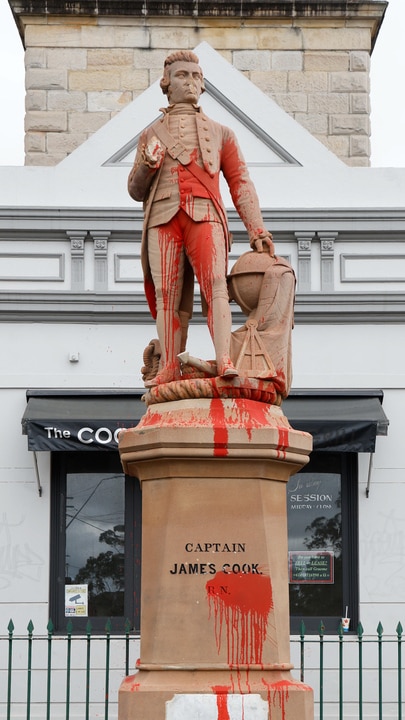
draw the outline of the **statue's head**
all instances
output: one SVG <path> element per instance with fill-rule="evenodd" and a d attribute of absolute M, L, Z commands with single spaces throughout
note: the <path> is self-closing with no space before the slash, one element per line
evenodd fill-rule
<path fill-rule="evenodd" d="M 163 93 L 167 95 L 170 104 L 180 102 L 188 102 L 197 103 L 201 93 L 205 91 L 203 73 L 199 64 L 199 58 L 191 51 L 181 50 L 173 53 L 168 56 L 165 61 L 164 66 L 163 76 L 160 82 L 160 86 Z"/>

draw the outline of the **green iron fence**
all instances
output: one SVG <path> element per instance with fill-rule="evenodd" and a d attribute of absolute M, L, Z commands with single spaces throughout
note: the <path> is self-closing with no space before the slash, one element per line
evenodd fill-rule
<path fill-rule="evenodd" d="M 0 635 L 0 720 L 34 719 L 49 720 L 94 720 L 100 718 L 115 720 L 118 716 L 118 689 L 123 678 L 134 670 L 140 644 L 131 632 L 131 624 L 128 620 L 124 625 L 122 635 L 111 634 L 111 626 L 108 621 L 103 635 L 93 633 L 91 622 L 87 623 L 85 635 L 73 634 L 72 622 L 68 622 L 65 635 L 55 635 L 52 620 L 48 622 L 46 635 L 35 635 L 33 623 L 29 621 L 26 635 L 17 635 L 11 619 L 7 627 L 8 635 Z"/>
<path fill-rule="evenodd" d="M 302 623 L 300 638 L 291 638 L 292 660 L 299 671 L 299 679 L 313 688 L 316 709 L 315 716 L 321 720 L 395 720 L 402 720 L 402 693 L 403 679 L 402 650 L 403 628 L 399 621 L 393 635 L 384 634 L 383 626 L 379 622 L 374 635 L 366 635 L 361 622 L 354 633 L 345 633 L 341 625 L 336 635 L 325 634 L 323 623 L 320 624 L 318 636 L 306 636 L 304 623 Z"/>
<path fill-rule="evenodd" d="M 139 641 L 131 632 L 131 624 L 128 620 L 121 635 L 111 635 L 111 628 L 108 622 L 103 635 L 93 633 L 91 623 L 87 624 L 85 636 L 73 634 L 70 622 L 63 636 L 54 634 L 53 623 L 49 621 L 46 634 L 36 635 L 31 620 L 24 635 L 15 634 L 14 621 L 10 620 L 6 633 L 0 636 L 0 720 L 35 719 L 94 720 L 98 718 L 116 720 L 118 716 L 118 689 L 123 678 L 134 671 L 139 649 Z M 302 622 L 300 636 L 291 637 L 292 661 L 295 665 L 294 676 L 314 688 L 315 717 L 320 720 L 402 720 L 402 690 L 403 678 L 402 655 L 403 626 L 399 622 L 393 635 L 386 635 L 380 622 L 373 635 L 366 635 L 360 623 L 355 633 L 344 633 L 341 627 L 336 635 L 326 635 L 321 623 L 318 635 L 307 635 Z"/>

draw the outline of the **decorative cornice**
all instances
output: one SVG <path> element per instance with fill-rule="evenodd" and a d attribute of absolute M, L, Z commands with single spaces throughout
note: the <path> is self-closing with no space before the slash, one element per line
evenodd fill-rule
<path fill-rule="evenodd" d="M 45 233 L 63 237 L 67 231 L 127 231 L 131 232 L 133 237 L 135 231 L 142 228 L 143 212 L 140 207 L 126 208 L 90 208 L 22 207 L 0 207 L 0 235 L 9 238 L 11 227 L 13 233 L 26 229 L 32 238 L 35 232 Z M 316 231 L 321 229 L 333 232 L 347 229 L 353 231 L 359 241 L 368 239 L 368 232 L 372 224 L 373 231 L 387 233 L 387 223 L 389 223 L 389 232 L 405 232 L 405 206 L 389 208 L 383 206 L 371 208 L 354 207 L 350 208 L 262 208 L 263 218 L 273 229 L 276 225 L 285 230 L 293 232 L 309 230 Z M 227 214 L 233 231 L 237 229 L 244 230 L 236 210 L 229 210 Z"/>
<path fill-rule="evenodd" d="M 277 20 L 291 18 L 292 23 L 297 27 L 302 19 L 314 21 L 343 18 L 347 21 L 351 19 L 358 22 L 362 20 L 371 25 L 372 46 L 374 44 L 380 28 L 388 2 L 380 0 L 240 0 L 207 0 L 203 2 L 196 0 L 185 0 L 181 2 L 154 0 L 76 0 L 69 2 L 62 0 L 8 0 L 21 35 L 23 36 L 23 27 L 26 22 L 26 16 L 52 15 L 59 16 L 82 16 L 111 17 L 118 16 L 136 17 L 145 19 L 154 17 L 183 18 L 247 19 L 252 18 L 257 22 L 261 20 Z"/>
<path fill-rule="evenodd" d="M 142 291 L 142 278 L 126 279 L 137 287 L 123 292 L 107 291 L 106 271 L 107 243 L 117 243 L 116 256 L 129 257 L 127 247 L 139 254 L 143 215 L 141 207 L 111 208 L 0 207 L 0 239 L 12 244 L 15 251 L 20 241 L 29 241 L 34 249 L 37 241 L 46 242 L 53 250 L 70 240 L 72 267 L 71 290 L 51 291 L 39 290 L 0 291 L 0 322 L 38 322 L 151 324 L 152 320 Z M 321 246 L 322 282 L 319 291 L 311 291 L 312 280 L 309 266 L 306 281 L 302 267 L 298 267 L 300 280 L 296 301 L 295 316 L 297 324 L 370 323 L 405 323 L 405 294 L 397 291 L 387 292 L 388 282 L 381 273 L 377 276 L 350 277 L 351 282 L 367 282 L 375 288 L 367 292 L 333 290 L 333 269 L 328 266 L 339 257 L 332 257 L 332 245 L 346 243 L 345 253 L 352 242 L 358 257 L 376 258 L 376 249 L 383 258 L 399 257 L 399 250 L 385 252 L 384 247 L 394 241 L 402 248 L 405 237 L 405 208 L 374 208 L 311 209 L 263 209 L 265 224 L 273 231 L 278 251 L 281 255 L 297 246 L 298 263 L 311 263 L 309 252 L 312 243 Z M 83 277 L 84 238 L 93 238 L 96 281 L 92 291 L 84 292 Z M 236 211 L 229 211 L 229 221 L 235 244 L 230 256 L 248 249 L 246 233 Z M 196 297 L 196 308 L 193 322 L 206 324 Z M 244 324 L 243 315 L 233 307 L 235 324 Z M 401 283 L 401 278 L 396 276 L 395 281 Z M 366 246 L 374 245 L 372 252 Z"/>
<path fill-rule="evenodd" d="M 361 14 L 374 17 L 384 11 L 389 2 L 382 0 L 251 0 L 243 2 L 243 0 L 207 0 L 203 3 L 193 0 L 182 0 L 182 2 L 162 2 L 162 0 L 76 0 L 72 2 L 64 0 L 8 0 L 14 14 L 74 15 L 143 16 L 160 16 L 215 15 L 216 17 L 243 16 L 262 14 L 268 17 L 307 17 L 335 15 L 354 16 Z"/>
<path fill-rule="evenodd" d="M 68 292 L 48 293 L 25 292 L 17 293 L 0 292 L 0 322 L 11 322 L 30 323 L 34 322 L 85 323 L 144 325 L 153 323 L 144 295 L 139 293 L 72 293 Z M 295 306 L 295 324 L 383 324 L 405 323 L 405 293 L 323 293 L 313 292 L 297 294 Z M 193 315 L 193 324 L 207 324 L 196 297 L 196 305 Z M 233 320 L 236 325 L 242 325 L 246 319 L 236 307 L 232 306 Z"/>

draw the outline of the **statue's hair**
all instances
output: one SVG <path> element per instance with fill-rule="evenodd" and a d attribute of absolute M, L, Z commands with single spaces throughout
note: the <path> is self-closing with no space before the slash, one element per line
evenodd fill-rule
<path fill-rule="evenodd" d="M 199 59 L 196 54 L 191 51 L 185 50 L 179 50 L 170 54 L 165 60 L 164 65 L 163 76 L 160 82 L 160 86 L 164 94 L 168 94 L 168 89 L 170 82 L 170 66 L 174 63 L 179 61 L 195 63 L 195 64 L 199 65 Z M 200 67 L 199 68 L 202 80 L 202 93 L 205 89 L 203 79 L 203 73 Z"/>

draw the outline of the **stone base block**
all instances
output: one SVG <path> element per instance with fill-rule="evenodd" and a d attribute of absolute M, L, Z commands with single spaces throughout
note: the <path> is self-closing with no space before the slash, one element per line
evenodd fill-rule
<path fill-rule="evenodd" d="M 313 720 L 313 694 L 310 687 L 293 679 L 289 672 L 246 670 L 242 671 L 236 669 L 224 671 L 181 671 L 177 670 L 149 671 L 142 670 L 124 680 L 119 691 L 119 720 L 203 720 Z"/>

